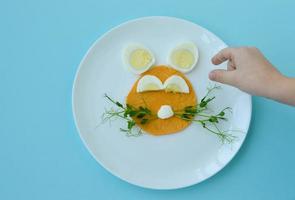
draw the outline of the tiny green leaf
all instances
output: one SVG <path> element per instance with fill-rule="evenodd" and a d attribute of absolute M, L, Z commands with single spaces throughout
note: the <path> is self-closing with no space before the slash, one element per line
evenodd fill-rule
<path fill-rule="evenodd" d="M 191 118 L 189 114 L 184 114 L 186 113 L 182 114 L 181 118 L 182 116 L 182 118 L 187 120 L 191 119 Z"/>
<path fill-rule="evenodd" d="M 135 122 L 131 120 L 129 121 L 128 122 L 128 126 L 127 126 L 129 130 L 133 128 L 134 125 L 135 127 Z"/>
<path fill-rule="evenodd" d="M 225 114 L 225 112 L 223 111 L 218 114 L 220 116 L 224 116 Z"/>
<path fill-rule="evenodd" d="M 129 116 L 132 117 L 136 115 L 137 113 L 137 111 L 132 110 L 129 112 Z"/>
<path fill-rule="evenodd" d="M 151 111 L 147 108 L 145 108 L 146 115 L 147 114 L 151 114 Z"/>
<path fill-rule="evenodd" d="M 206 101 L 201 101 L 201 103 L 199 104 L 202 109 L 204 107 L 208 104 L 207 103 Z"/>
<path fill-rule="evenodd" d="M 123 106 L 120 102 L 116 102 L 116 105 L 119 107 L 123 108 Z"/>
<path fill-rule="evenodd" d="M 148 119 L 146 118 L 143 119 L 139 122 L 142 124 L 146 124 L 148 121 Z"/>
<path fill-rule="evenodd" d="M 142 118 L 147 114 L 144 113 L 139 113 L 137 116 L 137 118 L 141 119 Z"/>
<path fill-rule="evenodd" d="M 205 128 L 206 126 L 207 125 L 203 122 L 201 122 L 202 127 Z"/>

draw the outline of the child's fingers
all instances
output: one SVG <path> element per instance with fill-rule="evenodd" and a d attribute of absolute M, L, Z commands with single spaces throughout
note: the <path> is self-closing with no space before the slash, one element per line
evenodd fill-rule
<path fill-rule="evenodd" d="M 234 74 L 235 76 L 235 71 L 229 71 L 221 69 L 216 69 L 218 70 L 214 70 L 209 73 L 209 77 L 211 80 L 226 84 L 233 85 L 234 83 L 235 78 Z"/>
<path fill-rule="evenodd" d="M 228 71 L 232 71 L 236 69 L 236 68 L 232 61 L 229 61 L 227 64 L 227 69 Z"/>
<path fill-rule="evenodd" d="M 218 65 L 231 58 L 232 58 L 233 50 L 233 48 L 225 48 L 223 49 L 216 54 L 212 59 L 213 60 L 211 60 L 213 64 Z"/>

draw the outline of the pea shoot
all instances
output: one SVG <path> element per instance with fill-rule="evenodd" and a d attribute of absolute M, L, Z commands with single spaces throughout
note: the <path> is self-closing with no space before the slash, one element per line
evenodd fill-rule
<path fill-rule="evenodd" d="M 113 120 L 111 119 L 119 118 L 124 119 L 127 123 L 127 127 L 125 128 L 120 128 L 120 131 L 125 132 L 127 136 L 138 136 L 142 134 L 142 130 L 140 128 L 136 127 L 136 123 L 134 119 L 132 118 L 136 118 L 140 121 L 138 122 L 143 125 L 149 122 L 150 118 L 152 117 L 152 113 L 151 112 L 148 108 L 140 106 L 139 108 L 136 108 L 131 105 L 127 104 L 126 105 L 126 106 L 117 101 L 116 101 L 111 98 L 106 94 L 105 93 L 105 98 L 106 98 L 115 105 L 118 106 L 116 110 L 112 108 L 110 110 L 106 110 L 102 117 L 103 121 L 103 122 Z"/>
<path fill-rule="evenodd" d="M 207 88 L 207 92 L 206 94 L 197 105 L 189 106 L 177 111 L 174 111 L 174 115 L 179 118 L 186 121 L 199 123 L 202 127 L 212 133 L 219 137 L 222 143 L 232 143 L 236 138 L 236 136 L 232 135 L 229 130 L 224 131 L 219 128 L 219 124 L 223 121 L 228 121 L 227 115 L 228 112 L 231 112 L 231 108 L 229 107 L 224 108 L 216 114 L 212 114 L 209 108 L 209 104 L 214 101 L 215 97 L 211 95 L 214 90 L 220 89 L 220 86 L 215 86 Z M 105 94 L 106 99 L 115 105 L 116 105 L 117 109 L 112 108 L 108 110 L 107 109 L 103 115 L 103 122 L 112 120 L 118 118 L 125 120 L 127 124 L 125 128 L 120 128 L 120 131 L 124 132 L 128 136 L 138 136 L 143 134 L 142 130 L 137 126 L 136 127 L 136 122 L 144 125 L 155 119 L 157 119 L 156 114 L 152 113 L 151 110 L 146 107 L 141 106 L 137 108 L 133 106 L 128 104 L 124 105 L 119 102 L 114 100 Z"/>
<path fill-rule="evenodd" d="M 216 135 L 219 137 L 222 143 L 232 143 L 236 138 L 236 136 L 232 135 L 229 130 L 224 131 L 219 128 L 218 125 L 221 121 L 227 121 L 226 112 L 231 112 L 231 108 L 227 107 L 223 109 L 217 114 L 210 114 L 208 107 L 209 103 L 213 101 L 215 98 L 215 96 L 211 97 L 210 98 L 211 94 L 214 90 L 220 89 L 220 86 L 215 86 L 207 88 L 207 92 L 205 96 L 203 97 L 198 105 L 194 106 L 188 106 L 183 109 L 183 110 L 176 112 L 175 111 L 175 116 L 186 121 L 195 122 L 200 124 L 203 128 Z"/>

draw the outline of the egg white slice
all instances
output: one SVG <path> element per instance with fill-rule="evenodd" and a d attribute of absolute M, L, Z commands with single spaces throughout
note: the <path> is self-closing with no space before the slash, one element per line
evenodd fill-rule
<path fill-rule="evenodd" d="M 123 54 L 123 61 L 128 70 L 129 70 L 133 73 L 138 74 L 140 74 L 148 70 L 155 62 L 155 57 L 153 53 L 146 47 L 141 44 L 131 44 L 125 48 Z"/>
<path fill-rule="evenodd" d="M 189 88 L 185 80 L 180 76 L 176 75 L 172 75 L 167 79 L 166 80 L 163 85 L 166 92 L 183 93 L 189 93 Z"/>
<path fill-rule="evenodd" d="M 186 42 L 176 46 L 170 53 L 168 57 L 168 63 L 175 69 L 180 71 L 184 73 L 186 73 L 192 70 L 196 65 L 198 61 L 199 57 L 198 49 L 196 45 L 192 42 Z"/>
<path fill-rule="evenodd" d="M 175 114 L 174 113 L 170 105 L 162 105 L 158 111 L 157 114 L 158 118 L 162 119 L 166 119 L 171 117 Z"/>
<path fill-rule="evenodd" d="M 153 75 L 145 75 L 138 81 L 137 86 L 137 91 L 138 93 L 148 91 L 152 91 L 163 90 L 163 85 L 160 79 L 157 77 Z"/>

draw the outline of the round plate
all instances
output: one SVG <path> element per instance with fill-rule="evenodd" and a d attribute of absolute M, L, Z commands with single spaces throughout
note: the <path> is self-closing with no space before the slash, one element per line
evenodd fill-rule
<path fill-rule="evenodd" d="M 146 17 L 126 22 L 112 29 L 94 43 L 82 61 L 77 72 L 73 88 L 73 111 L 76 125 L 81 138 L 91 154 L 101 165 L 114 175 L 130 183 L 147 188 L 160 189 L 172 189 L 184 187 L 201 182 L 221 170 L 233 157 L 238 151 L 246 136 L 251 118 L 251 96 L 229 86 L 222 85 L 222 89 L 216 92 L 216 98 L 212 106 L 212 110 L 218 110 L 230 105 L 233 110 L 228 122 L 222 124 L 222 129 L 239 130 L 239 132 L 233 132 L 238 138 L 232 145 L 222 144 L 216 136 L 205 130 L 198 124 L 192 124 L 182 132 L 164 136 L 154 136 L 147 134 L 137 137 L 128 137 L 123 133 L 119 131 L 120 126 L 125 128 L 126 124 L 119 120 L 110 123 L 101 124 L 101 116 L 107 107 L 113 106 L 103 97 L 104 93 L 124 103 L 125 98 L 138 76 L 131 73 L 124 69 L 122 59 L 122 48 L 131 43 L 142 43 L 152 51 L 156 57 L 157 64 L 167 64 L 168 54 L 173 47 L 183 41 L 192 41 L 196 43 L 199 49 L 199 61 L 194 70 L 186 75 L 192 83 L 199 98 L 205 95 L 207 86 L 211 84 L 208 78 L 208 72 L 217 67 L 211 64 L 211 57 L 221 49 L 226 47 L 225 43 L 209 31 L 191 22 L 171 17 Z M 225 63 L 217 68 L 227 68 Z"/>

